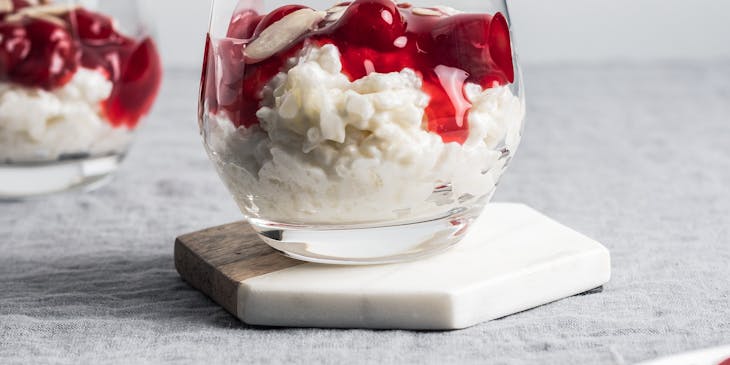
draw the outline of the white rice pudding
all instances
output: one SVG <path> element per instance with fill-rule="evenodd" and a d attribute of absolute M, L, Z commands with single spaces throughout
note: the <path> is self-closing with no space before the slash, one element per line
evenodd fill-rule
<path fill-rule="evenodd" d="M 343 73 L 339 51 L 333 44 L 320 47 L 309 47 L 266 86 L 261 108 L 256 112 L 261 125 L 237 128 L 223 115 L 210 116 L 205 130 L 208 150 L 217 163 L 220 173 L 247 215 L 283 223 L 361 223 L 429 217 L 491 194 L 505 166 L 504 149 L 513 152 L 519 144 L 524 111 L 523 103 L 506 86 L 484 90 L 477 84 L 466 85 L 466 95 L 473 105 L 468 117 L 469 136 L 464 144 L 444 143 L 440 136 L 427 130 L 424 115 L 430 97 L 421 90 L 421 79 L 410 69 L 388 74 L 372 73 L 351 83 Z M 433 194 L 438 185 L 443 191 L 439 194 Z"/>
<path fill-rule="evenodd" d="M 132 138 L 132 132 L 126 128 L 115 128 L 102 116 L 101 103 L 110 96 L 113 85 L 102 73 L 84 68 L 78 70 L 68 84 L 52 91 L 26 87 L 12 83 L 0 82 L 0 162 L 36 162 L 56 160 L 66 155 L 88 154 L 93 156 L 125 152 Z"/>

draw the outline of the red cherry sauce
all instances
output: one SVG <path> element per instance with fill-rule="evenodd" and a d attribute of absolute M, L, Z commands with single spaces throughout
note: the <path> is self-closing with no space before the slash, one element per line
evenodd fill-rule
<path fill-rule="evenodd" d="M 0 81 L 8 81 L 26 86 L 54 90 L 67 84 L 80 67 L 102 71 L 113 84 L 112 94 L 103 103 L 102 110 L 112 125 L 116 127 L 125 126 L 132 129 L 150 109 L 159 89 L 162 71 L 158 53 L 152 40 L 148 38 L 137 40 L 125 36 L 115 30 L 111 18 L 80 7 L 58 17 L 63 24 L 26 16 L 19 20 L 5 21 L 10 14 L 0 14 Z M 14 0 L 16 10 L 28 6 L 23 0 Z"/>
<path fill-rule="evenodd" d="M 218 41 L 216 47 L 209 41 L 206 63 L 204 97 L 211 111 L 225 110 L 236 126 L 250 126 L 258 123 L 255 113 L 259 107 L 262 89 L 283 67 L 287 59 L 296 55 L 308 42 L 319 45 L 332 44 L 339 48 L 344 72 L 352 82 L 373 72 L 386 73 L 400 71 L 405 68 L 413 69 L 423 80 L 423 90 L 431 97 L 426 112 L 429 130 L 440 135 L 444 142 L 464 143 L 468 136 L 468 113 L 471 106 L 464 93 L 465 82 L 470 82 L 489 88 L 514 82 L 514 70 L 508 23 L 502 14 L 468 14 L 446 15 L 435 9 L 440 15 L 421 15 L 407 4 L 396 5 L 390 0 L 358 0 L 350 4 L 340 19 L 331 23 L 321 22 L 320 28 L 302 36 L 288 48 L 261 62 L 247 64 L 242 54 L 246 44 L 252 42 L 261 30 L 261 24 L 252 32 L 253 26 L 229 28 L 229 39 Z M 221 64 L 216 75 L 209 58 L 215 47 Z M 292 7 L 282 7 L 263 18 L 281 18 L 281 12 L 290 11 Z M 249 10 L 246 22 L 254 22 L 261 17 Z M 242 17 L 234 15 L 234 24 L 241 21 Z M 218 76 L 219 84 L 211 80 L 211 76 Z"/>
<path fill-rule="evenodd" d="M 0 74 L 0 81 L 6 79 L 12 82 L 34 87 L 38 87 L 50 90 L 59 85 L 64 85 L 73 77 L 78 67 L 78 46 L 69 33 L 64 27 L 44 20 L 35 20 L 19 23 L 0 23 L 0 32 L 3 36 L 0 42 L 0 59 L 2 74 Z"/>

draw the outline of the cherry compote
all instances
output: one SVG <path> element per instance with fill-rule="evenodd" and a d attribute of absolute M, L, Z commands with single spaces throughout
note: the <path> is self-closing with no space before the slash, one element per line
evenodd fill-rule
<path fill-rule="evenodd" d="M 399 5 L 390 0 L 357 0 L 351 3 L 339 4 L 347 7 L 338 20 L 328 21 L 326 17 L 318 26 L 272 56 L 263 60 L 246 60 L 243 55 L 246 45 L 254 41 L 263 30 L 292 12 L 306 7 L 296 5 L 284 6 L 264 16 L 248 9 L 233 15 L 227 39 L 219 40 L 208 39 L 203 79 L 203 96 L 211 112 L 225 110 L 235 125 L 249 127 L 258 123 L 256 112 L 260 106 L 262 88 L 285 66 L 286 62 L 308 44 L 320 45 L 333 44 L 339 49 L 344 73 L 352 82 L 374 72 L 383 73 L 398 72 L 406 68 L 414 70 L 423 80 L 423 90 L 431 97 L 426 112 L 428 129 L 440 135 L 444 142 L 464 143 L 468 137 L 468 113 L 471 105 L 464 91 L 465 83 L 476 83 L 484 89 L 513 83 L 515 77 L 509 28 L 506 18 L 501 14 L 460 14 L 450 15 L 437 8 L 422 9 L 403 4 Z"/>
<path fill-rule="evenodd" d="M 104 113 L 112 125 L 133 128 L 151 108 L 160 86 L 162 70 L 159 56 L 155 45 L 150 38 L 134 39 L 121 34 L 115 29 L 112 18 L 78 7 L 61 13 L 43 17 L 23 14 L 22 9 L 29 7 L 29 3 L 23 0 L 13 0 L 13 13 L 0 13 L 0 81 L 7 81 L 28 87 L 52 90 L 62 87 L 69 82 L 80 67 L 96 70 L 103 73 L 113 84 L 112 94 L 102 105 Z"/>

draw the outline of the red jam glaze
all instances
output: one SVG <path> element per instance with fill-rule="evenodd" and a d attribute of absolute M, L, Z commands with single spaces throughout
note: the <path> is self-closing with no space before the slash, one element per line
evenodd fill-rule
<path fill-rule="evenodd" d="M 31 44 L 26 31 L 25 27 L 0 22 L 0 81 L 12 70 L 24 59 L 28 56 L 31 50 Z"/>
<path fill-rule="evenodd" d="M 38 87 L 50 90 L 59 85 L 65 85 L 73 76 L 78 68 L 78 45 L 64 27 L 48 21 L 37 19 L 24 24 L 4 23 L 0 26 L 4 34 L 9 29 L 14 38 L 3 38 L 0 48 L 7 52 L 7 57 L 0 56 L 0 59 L 8 59 L 3 68 L 4 74 L 0 75 L 0 80 L 6 79 L 12 82 L 34 87 Z M 21 51 L 21 47 L 26 49 Z"/>
<path fill-rule="evenodd" d="M 79 67 L 98 70 L 104 73 L 113 84 L 111 96 L 103 103 L 103 111 L 113 126 L 134 128 L 140 120 L 151 108 L 160 86 L 162 71 L 158 53 L 152 40 L 148 38 L 137 40 L 124 36 L 115 30 L 110 17 L 79 8 L 60 16 L 67 26 L 35 18 L 27 17 L 10 22 L 5 20 L 6 14 L 0 14 L 0 81 L 9 81 L 26 86 L 51 90 L 59 88 L 69 82 Z M 14 0 L 15 10 L 29 5 L 24 0 Z"/>
<path fill-rule="evenodd" d="M 257 27 L 264 17 L 262 15 L 258 15 L 254 10 L 245 10 L 244 11 L 236 14 L 234 14 L 227 32 L 227 37 L 237 39 L 248 39 L 253 36 Z"/>
<path fill-rule="evenodd" d="M 339 48 L 344 72 L 352 82 L 372 72 L 387 73 L 409 68 L 417 72 L 423 81 L 423 90 L 431 97 L 426 112 L 429 131 L 439 134 L 445 142 L 464 143 L 468 137 L 468 112 L 471 106 L 464 93 L 465 82 L 477 83 L 485 89 L 514 82 L 514 70 L 508 23 L 502 14 L 466 14 L 435 16 L 417 15 L 409 4 L 396 5 L 391 0 L 357 0 L 350 5 L 340 19 L 331 24 L 320 24 L 321 28 L 306 34 L 288 48 L 269 58 L 258 63 L 246 64 L 241 55 L 247 41 L 226 39 L 219 42 L 216 47 L 209 43 L 208 49 L 217 48 L 219 59 L 223 62 L 219 86 L 210 80 L 211 73 L 207 74 L 205 97 L 212 112 L 222 109 L 228 112 L 235 125 L 249 127 L 258 123 L 255 113 L 259 107 L 262 89 L 283 67 L 287 59 L 295 55 L 308 41 L 320 45 L 333 44 Z M 266 19 L 279 19 L 293 11 L 291 6 L 278 9 L 264 17 L 254 32 L 233 32 L 255 39 L 255 35 L 267 26 Z M 261 17 L 248 9 L 246 14 L 235 15 L 233 25 L 245 20 L 251 24 Z"/>

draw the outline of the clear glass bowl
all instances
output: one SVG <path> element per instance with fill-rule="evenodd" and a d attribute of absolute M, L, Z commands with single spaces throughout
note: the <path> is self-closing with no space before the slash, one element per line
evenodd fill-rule
<path fill-rule="evenodd" d="M 507 6 L 504 1 L 489 1 L 476 13 L 467 13 L 444 6 L 396 4 L 390 0 L 359 0 L 352 3 L 333 3 L 330 9 L 319 11 L 303 6 L 264 5 L 259 1 L 214 0 L 202 75 L 199 117 L 204 144 L 221 177 L 251 225 L 268 245 L 293 258 L 322 263 L 353 264 L 387 263 L 414 259 L 439 252 L 459 242 L 492 196 L 499 179 L 519 145 L 525 112 L 521 77 L 512 45 Z"/>
<path fill-rule="evenodd" d="M 100 185 L 117 169 L 131 143 L 136 126 L 152 107 L 160 85 L 162 69 L 156 46 L 141 15 L 138 1 L 94 0 L 0 0 L 0 199 L 17 199 L 57 192 L 80 187 L 92 188 Z"/>

